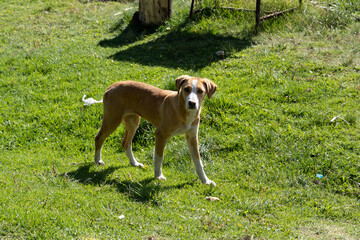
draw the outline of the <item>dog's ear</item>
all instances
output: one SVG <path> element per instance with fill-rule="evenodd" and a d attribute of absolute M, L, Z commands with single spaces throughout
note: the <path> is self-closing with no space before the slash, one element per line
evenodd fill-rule
<path fill-rule="evenodd" d="M 185 82 L 186 81 L 190 79 L 190 76 L 186 75 L 185 75 L 178 77 L 175 81 L 177 90 L 179 91 L 181 87 Z"/>
<path fill-rule="evenodd" d="M 210 80 L 205 78 L 204 81 L 204 82 L 206 89 L 208 98 L 210 99 L 211 97 L 215 92 L 217 88 L 217 85 Z"/>

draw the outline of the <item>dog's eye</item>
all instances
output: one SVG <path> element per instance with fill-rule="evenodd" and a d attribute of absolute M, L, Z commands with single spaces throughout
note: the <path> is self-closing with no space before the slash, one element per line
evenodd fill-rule
<path fill-rule="evenodd" d="M 189 87 L 185 87 L 187 88 L 184 88 L 184 91 L 188 93 L 190 92 L 190 88 Z"/>
<path fill-rule="evenodd" d="M 204 91 L 200 89 L 197 91 L 199 94 L 202 94 Z"/>

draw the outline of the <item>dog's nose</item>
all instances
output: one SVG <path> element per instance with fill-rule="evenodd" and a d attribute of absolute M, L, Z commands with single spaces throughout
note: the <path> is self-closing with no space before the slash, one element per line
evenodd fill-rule
<path fill-rule="evenodd" d="M 190 109 L 195 109 L 196 105 L 196 103 L 194 102 L 190 101 L 189 100 L 188 105 Z"/>

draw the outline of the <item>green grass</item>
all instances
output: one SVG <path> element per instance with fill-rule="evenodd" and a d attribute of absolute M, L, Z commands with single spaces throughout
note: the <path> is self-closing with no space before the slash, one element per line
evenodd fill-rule
<path fill-rule="evenodd" d="M 359 7 L 356 1 L 322 1 L 315 3 L 305 2 L 301 9 L 283 17 L 264 22 L 258 31 L 254 30 L 254 15 L 244 12 L 234 12 L 210 7 L 188 20 L 189 2 L 174 1 L 174 18 L 156 29 L 146 29 L 129 24 L 138 3 L 109 1 L 27 1 L 11 0 L 0 4 L 0 239 L 295 239 L 360 239 L 360 147 L 359 112 L 360 82 Z M 218 84 L 218 92 L 204 103 L 199 135 L 200 149 L 207 175 L 219 185 L 215 189 L 201 184 L 196 175 L 182 135 L 171 139 L 167 145 L 163 167 L 167 182 L 158 182 L 153 179 L 152 157 L 154 145 L 154 128 L 143 120 L 134 141 L 134 155 L 148 167 L 141 169 L 130 167 L 120 144 L 124 128 L 120 127 L 105 143 L 103 154 L 106 167 L 98 167 L 93 164 L 94 137 L 101 123 L 102 105 L 84 106 L 81 100 L 83 93 L 98 100 L 112 82 L 130 79 L 147 83 L 166 89 L 174 89 L 174 78 L 183 74 L 206 77 Z M 291 6 L 293 1 L 263 1 L 268 10 Z M 229 1 L 235 7 L 254 8 L 245 1 Z M 219 197 L 221 201 L 211 202 L 206 200 L 207 196 Z M 216 56 L 218 49 L 225 52 L 224 58 Z"/>

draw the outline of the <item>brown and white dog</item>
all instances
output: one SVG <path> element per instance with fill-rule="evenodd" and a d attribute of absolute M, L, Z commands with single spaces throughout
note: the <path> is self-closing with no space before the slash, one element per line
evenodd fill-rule
<path fill-rule="evenodd" d="M 117 82 L 111 85 L 106 91 L 103 98 L 103 120 L 102 125 L 95 138 L 95 163 L 105 165 L 101 158 L 101 148 L 106 138 L 123 122 L 125 126 L 125 133 L 122 141 L 122 145 L 129 160 L 132 166 L 143 167 L 143 164 L 138 162 L 135 158 L 132 151 L 132 140 L 140 121 L 140 117 L 143 117 L 156 127 L 155 136 L 155 150 L 153 159 L 155 174 L 155 178 L 162 180 L 167 180 L 162 172 L 162 168 L 163 156 L 165 145 L 169 138 L 175 135 L 181 134 L 185 134 L 186 139 L 189 151 L 199 177 L 202 183 L 216 186 L 215 182 L 211 181 L 206 175 L 204 171 L 198 148 L 198 131 L 200 120 L 201 105 L 206 95 L 210 98 L 216 90 L 217 85 L 208 79 L 202 78 L 192 77 L 186 75 L 176 78 L 176 84 L 177 91 L 162 90 L 153 86 L 138 82 L 130 81 Z"/>

